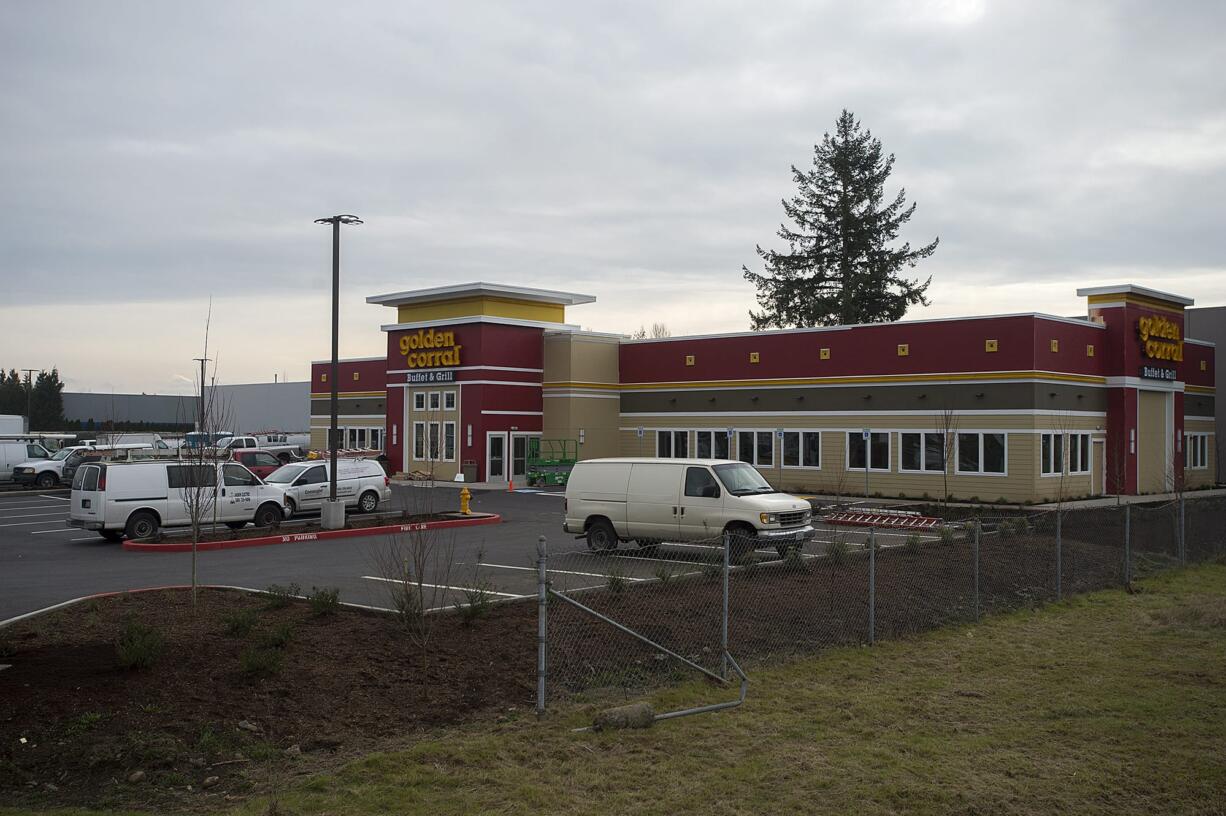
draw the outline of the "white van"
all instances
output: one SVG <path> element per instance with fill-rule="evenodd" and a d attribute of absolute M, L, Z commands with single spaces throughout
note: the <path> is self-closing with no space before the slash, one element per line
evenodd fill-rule
<path fill-rule="evenodd" d="M 664 541 L 689 541 L 714 538 L 727 531 L 737 537 L 738 550 L 766 544 L 775 546 L 781 555 L 814 537 L 810 506 L 806 501 L 774 490 L 753 466 L 739 461 L 686 459 L 617 458 L 580 461 L 574 466 L 566 485 L 563 531 L 585 537 L 591 550 L 614 549 L 620 540 L 634 540 L 642 546 Z"/>
<path fill-rule="evenodd" d="M 306 510 L 319 511 L 330 493 L 330 466 L 328 462 L 315 460 L 284 465 L 265 477 L 266 484 L 284 489 L 286 506 L 290 514 Z M 390 480 L 378 461 L 367 459 L 338 459 L 337 484 L 337 498 L 365 513 L 374 512 L 380 504 L 391 500 Z"/>
<path fill-rule="evenodd" d="M 0 441 L 0 484 L 14 481 L 14 469 L 18 466 L 31 461 L 51 459 L 51 455 L 44 446 L 36 442 L 18 441 Z"/>
<path fill-rule="evenodd" d="M 78 468 L 73 480 L 67 526 L 99 531 L 106 540 L 117 541 L 123 536 L 133 539 L 154 538 L 162 527 L 185 526 L 191 523 L 189 508 L 199 489 L 204 497 L 201 501 L 208 523 L 221 522 L 236 530 L 251 522 L 262 527 L 276 526 L 286 516 L 281 489 L 265 485 L 242 465 L 232 462 L 203 464 L 161 460 L 147 460 L 119 463 L 87 463 Z"/>

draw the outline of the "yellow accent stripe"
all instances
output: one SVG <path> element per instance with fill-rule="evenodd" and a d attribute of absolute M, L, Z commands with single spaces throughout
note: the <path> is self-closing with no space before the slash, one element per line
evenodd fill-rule
<path fill-rule="evenodd" d="M 1216 389 L 1215 387 L 1185 384 L 1185 391 L 1199 393 L 1207 394 L 1211 395 L 1215 393 Z"/>
<path fill-rule="evenodd" d="M 1093 375 L 1083 375 L 1037 371 L 1018 371 L 1014 372 L 997 372 L 833 377 L 744 380 L 655 382 L 614 384 L 575 382 L 546 382 L 542 384 L 544 388 L 575 388 L 612 390 L 701 388 L 822 385 L 827 384 L 861 384 L 907 382 L 959 381 L 987 381 L 1017 379 L 1039 379 L 1104 384 L 1107 378 Z"/>
<path fill-rule="evenodd" d="M 339 398 L 370 397 L 381 397 L 386 395 L 386 391 L 369 391 L 351 392 L 341 391 L 337 393 Z M 313 399 L 330 398 L 332 392 L 323 392 L 319 393 L 313 392 L 309 395 Z"/>
<path fill-rule="evenodd" d="M 1101 303 L 1113 303 L 1122 302 L 1133 305 L 1170 312 L 1181 315 L 1185 312 L 1182 305 L 1137 294 L 1117 293 L 1119 294 L 1108 294 L 1092 295 L 1088 297 L 1088 304 L 1092 306 Z"/>

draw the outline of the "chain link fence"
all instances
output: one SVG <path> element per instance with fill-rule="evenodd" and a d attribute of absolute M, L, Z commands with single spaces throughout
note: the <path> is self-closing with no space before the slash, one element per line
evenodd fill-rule
<path fill-rule="evenodd" d="M 1226 498 L 1211 498 L 1152 505 L 1127 505 L 967 518 L 922 531 L 815 524 L 817 536 L 802 546 L 774 548 L 755 539 L 729 536 L 687 543 L 633 542 L 594 552 L 578 541 L 540 556 L 542 627 L 539 660 L 538 710 L 549 701 L 598 693 L 602 700 L 619 693 L 630 698 L 653 686 L 703 675 L 722 683 L 740 674 L 736 663 L 815 653 L 827 648 L 908 636 L 953 623 L 973 622 L 985 614 L 1039 606 L 1068 596 L 1127 584 L 1132 579 L 1165 568 L 1226 555 Z"/>

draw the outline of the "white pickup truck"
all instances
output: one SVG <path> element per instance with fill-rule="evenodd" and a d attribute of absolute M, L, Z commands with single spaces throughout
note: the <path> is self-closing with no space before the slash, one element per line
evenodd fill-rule
<path fill-rule="evenodd" d="M 218 440 L 215 448 L 218 453 L 227 455 L 244 448 L 255 448 L 273 453 L 284 464 L 302 458 L 303 454 L 300 446 L 285 444 L 275 444 L 261 443 L 253 436 L 232 436 Z"/>

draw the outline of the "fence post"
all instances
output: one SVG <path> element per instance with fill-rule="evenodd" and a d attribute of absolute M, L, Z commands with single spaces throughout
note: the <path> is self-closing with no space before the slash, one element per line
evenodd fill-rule
<path fill-rule="evenodd" d="M 1059 508 L 1056 511 L 1056 584 L 1057 600 L 1062 600 L 1062 514 Z"/>
<path fill-rule="evenodd" d="M 973 542 L 974 580 L 974 617 L 977 622 L 980 618 L 980 546 L 981 522 L 979 518 L 975 518 L 975 522 Z"/>
<path fill-rule="evenodd" d="M 1188 562 L 1188 556 L 1186 546 L 1185 507 L 1185 501 L 1182 492 L 1179 497 L 1179 547 L 1181 564 L 1186 566 Z"/>
<path fill-rule="evenodd" d="M 729 582 L 731 533 L 726 530 L 723 534 L 723 567 L 722 571 L 723 595 L 722 627 L 721 634 L 721 677 L 726 680 L 728 676 L 728 661 L 729 647 L 728 640 L 729 618 Z"/>
<path fill-rule="evenodd" d="M 1131 533 L 1131 503 L 1126 503 L 1125 508 L 1124 539 L 1124 584 L 1126 587 L 1130 585 L 1131 577 L 1131 555 L 1130 551 Z"/>
<path fill-rule="evenodd" d="M 869 546 L 869 593 L 868 626 L 869 644 L 873 645 L 875 641 L 875 554 L 876 550 L 875 535 L 875 527 L 870 527 Z"/>
<path fill-rule="evenodd" d="M 547 632 L 547 560 L 546 537 L 542 535 L 538 538 L 537 549 L 538 613 L 537 676 L 537 689 L 536 712 L 538 717 L 544 715 L 546 704 L 546 670 Z"/>

